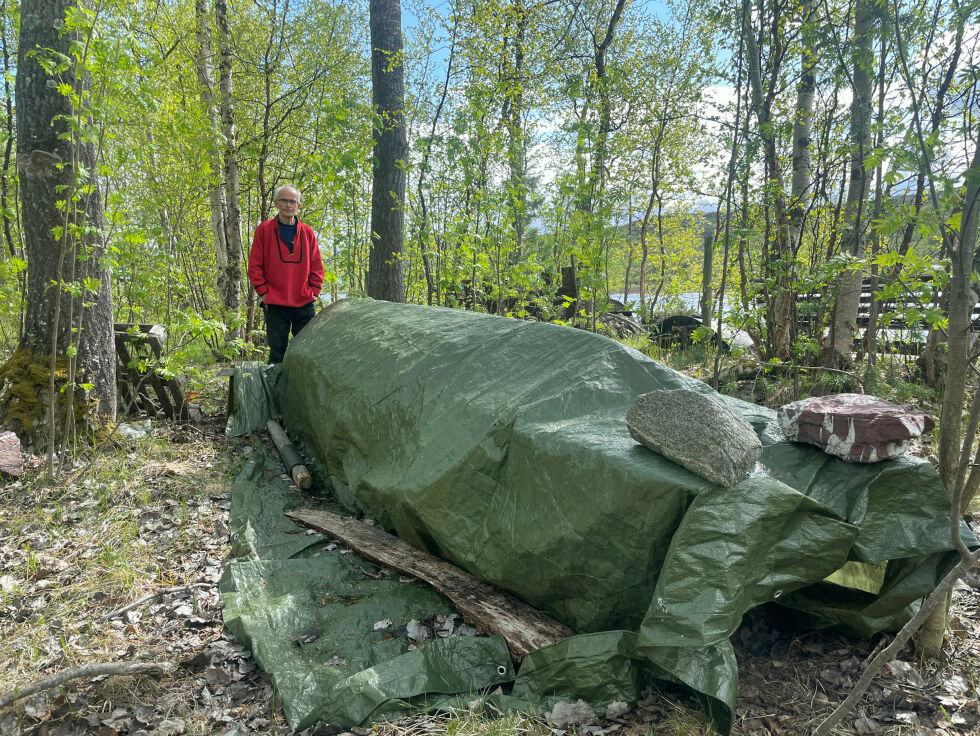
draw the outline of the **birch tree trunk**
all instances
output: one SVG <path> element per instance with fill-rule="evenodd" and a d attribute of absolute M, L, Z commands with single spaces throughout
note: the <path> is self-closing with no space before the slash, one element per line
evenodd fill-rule
<path fill-rule="evenodd" d="M 869 190 L 869 177 L 864 164 L 871 147 L 872 72 L 873 62 L 872 42 L 874 3 L 869 0 L 857 0 L 855 5 L 853 87 L 850 130 L 850 175 L 845 208 L 845 232 L 842 239 L 842 251 L 856 262 L 865 258 L 868 223 L 865 204 Z M 854 340 L 858 333 L 857 319 L 862 282 L 862 270 L 847 269 L 841 276 L 827 359 L 828 365 L 845 366 L 850 364 Z"/>
<path fill-rule="evenodd" d="M 816 62 L 813 33 L 811 28 L 812 0 L 802 0 L 800 10 L 803 20 L 803 48 L 801 54 L 801 73 L 794 116 L 792 140 L 792 167 L 791 194 L 789 208 L 789 229 L 790 249 L 795 257 L 799 249 L 806 210 L 805 201 L 810 192 L 811 182 L 811 134 L 816 83 Z"/>
<path fill-rule="evenodd" d="M 13 72 L 11 68 L 7 34 L 8 26 L 6 20 L 2 20 L 4 26 L 0 30 L 0 51 L 2 49 L 4 82 L 5 133 L 6 139 L 4 146 L 2 169 L 0 173 L 0 215 L 3 219 L 3 228 L 4 240 L 11 257 L 17 257 L 19 248 L 15 244 L 10 221 L 14 219 L 11 213 L 12 208 L 8 204 L 10 194 L 9 189 L 10 172 L 14 143 L 16 139 L 16 133 L 14 129 L 15 121 L 13 106 L 13 91 L 10 84 Z M 0 18 L 5 19 L 8 13 L 7 2 L 3 0 L 0 4 Z"/>
<path fill-rule="evenodd" d="M 242 262 L 244 253 L 241 231 L 241 211 L 239 201 L 239 171 L 232 91 L 232 80 L 231 37 L 227 19 L 227 6 L 225 0 L 215 0 L 215 10 L 219 55 L 219 107 L 224 137 L 224 173 L 227 213 L 225 221 L 225 240 L 227 257 L 225 268 L 225 292 L 222 296 L 222 301 L 228 311 L 237 316 L 241 305 Z M 240 328 L 229 330 L 228 337 L 232 338 L 240 336 Z"/>
<path fill-rule="evenodd" d="M 226 297 L 229 292 L 228 277 L 228 248 L 226 234 L 226 223 L 228 218 L 226 197 L 222 174 L 223 166 L 217 140 L 221 128 L 219 116 L 214 100 L 214 87 L 211 69 L 211 51 L 212 35 L 208 17 L 209 13 L 208 0 L 195 0 L 196 36 L 198 47 L 196 58 L 196 69 L 200 90 L 201 103 L 205 110 L 210 128 L 208 144 L 209 162 L 214 179 L 209 183 L 208 190 L 211 209 L 211 217 L 212 229 L 215 240 L 215 253 L 218 270 L 217 289 L 223 305 L 226 309 L 231 308 L 227 301 Z"/>
<path fill-rule="evenodd" d="M 527 222 L 527 199 L 528 189 L 526 171 L 526 138 L 523 128 L 524 102 L 524 87 L 525 39 L 528 20 L 524 0 L 515 0 L 510 6 L 515 25 L 513 36 L 513 65 L 505 98 L 502 117 L 508 133 L 507 156 L 509 170 L 508 199 L 511 211 L 511 225 L 514 236 L 514 249 L 510 255 L 510 263 L 515 264 L 521 261 L 525 229 Z M 504 300 L 498 296 L 498 303 Z"/>
<path fill-rule="evenodd" d="M 783 360 L 789 356 L 791 346 L 794 260 L 790 243 L 788 214 L 782 170 L 777 148 L 776 127 L 772 122 L 771 109 L 775 90 L 764 91 L 761 70 L 761 53 L 751 22 L 751 7 L 748 0 L 742 0 L 742 23 L 747 59 L 751 106 L 759 123 L 758 132 L 763 144 L 766 173 L 772 195 L 774 221 L 775 253 L 770 253 L 763 264 L 767 279 L 775 285 L 770 296 L 768 321 L 772 356 Z M 779 33 L 779 16 L 773 18 L 773 34 L 776 39 Z M 778 78 L 778 68 L 772 70 L 770 78 L 774 80 Z"/>

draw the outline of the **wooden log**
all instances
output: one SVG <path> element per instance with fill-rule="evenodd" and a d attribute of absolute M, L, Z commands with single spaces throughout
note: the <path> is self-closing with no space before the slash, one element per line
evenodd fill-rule
<path fill-rule="evenodd" d="M 366 558 L 425 581 L 449 598 L 463 615 L 485 630 L 503 636 L 515 661 L 520 662 L 526 654 L 574 635 L 571 629 L 511 595 L 494 587 L 477 577 L 443 560 L 417 549 L 391 534 L 355 519 L 317 510 L 300 510 L 286 513 L 289 517 L 338 540 Z"/>
<path fill-rule="evenodd" d="M 299 488 L 308 489 L 312 483 L 312 476 L 307 467 L 302 463 L 299 453 L 277 421 L 269 419 L 267 426 L 272 439 L 278 450 L 286 468 Z"/>

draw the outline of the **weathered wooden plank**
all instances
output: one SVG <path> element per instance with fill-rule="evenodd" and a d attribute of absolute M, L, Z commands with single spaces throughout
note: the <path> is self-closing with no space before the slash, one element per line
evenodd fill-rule
<path fill-rule="evenodd" d="M 130 342 L 148 345 L 156 359 L 161 358 L 163 345 L 166 340 L 167 334 L 166 329 L 163 325 L 131 323 L 114 323 L 114 334 L 117 347 L 120 342 Z M 134 327 L 138 329 L 135 334 L 131 334 L 130 330 Z"/>
<path fill-rule="evenodd" d="M 160 363 L 167 334 L 166 329 L 161 325 L 122 323 L 115 323 L 114 336 L 119 366 L 118 376 L 125 408 L 129 410 L 139 409 L 152 416 L 160 414 L 179 420 L 199 421 L 204 417 L 198 407 L 187 405 L 183 389 L 184 376 L 166 378 L 156 373 L 156 366 Z M 130 367 L 134 356 L 148 362 L 145 371 L 137 366 Z"/>
<path fill-rule="evenodd" d="M 164 415 L 173 419 L 177 419 L 182 400 L 175 404 L 171 400 L 168 383 L 170 379 L 165 379 L 158 375 L 151 366 L 145 375 L 149 384 L 153 389 L 159 403 L 161 410 Z"/>
<path fill-rule="evenodd" d="M 443 560 L 415 548 L 391 534 L 355 519 L 317 510 L 300 510 L 286 513 L 289 517 L 340 541 L 364 557 L 427 582 L 449 598 L 463 615 L 485 630 L 504 636 L 514 660 L 519 662 L 528 653 L 574 635 L 571 629 L 511 595 Z"/>

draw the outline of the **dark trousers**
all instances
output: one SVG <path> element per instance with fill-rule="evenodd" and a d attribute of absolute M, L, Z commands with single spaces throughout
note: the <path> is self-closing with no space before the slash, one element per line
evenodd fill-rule
<path fill-rule="evenodd" d="M 292 307 L 268 304 L 264 305 L 264 310 L 267 332 L 267 342 L 270 349 L 269 363 L 281 363 L 288 343 L 290 330 L 293 336 L 297 335 L 315 315 L 314 301 L 304 307 Z"/>

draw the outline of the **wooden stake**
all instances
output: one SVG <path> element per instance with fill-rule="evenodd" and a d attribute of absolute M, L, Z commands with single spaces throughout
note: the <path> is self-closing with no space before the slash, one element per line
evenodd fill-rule
<path fill-rule="evenodd" d="M 290 441 L 286 433 L 276 420 L 268 420 L 267 427 L 272 438 L 288 471 L 299 488 L 305 490 L 311 487 L 312 481 L 311 473 L 304 464 L 298 462 L 301 458 L 296 448 Z"/>

